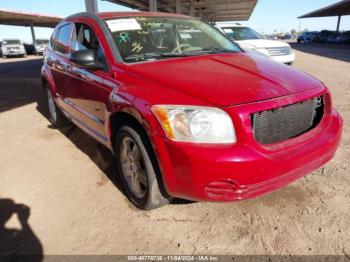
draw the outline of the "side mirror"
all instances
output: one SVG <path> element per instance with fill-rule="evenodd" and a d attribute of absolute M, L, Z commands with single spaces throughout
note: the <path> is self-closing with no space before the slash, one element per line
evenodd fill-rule
<path fill-rule="evenodd" d="M 100 63 L 96 61 L 95 56 L 95 54 L 93 50 L 78 50 L 80 51 L 75 51 L 71 54 L 70 59 L 73 63 L 79 66 L 87 68 L 94 70 L 102 69 L 104 68 L 103 64 Z"/>

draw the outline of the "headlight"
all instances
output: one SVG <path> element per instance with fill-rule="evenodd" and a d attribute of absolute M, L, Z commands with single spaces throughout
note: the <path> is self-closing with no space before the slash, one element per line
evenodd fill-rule
<path fill-rule="evenodd" d="M 163 128 L 168 138 L 175 141 L 203 143 L 235 143 L 236 139 L 235 132 L 232 121 L 226 112 L 217 108 L 206 107 L 188 106 L 162 105 L 157 105 L 152 107 L 152 112 L 153 112 Z"/>

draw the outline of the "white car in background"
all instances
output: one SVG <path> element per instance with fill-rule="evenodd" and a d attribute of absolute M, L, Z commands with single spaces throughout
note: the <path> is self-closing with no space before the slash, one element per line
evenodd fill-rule
<path fill-rule="evenodd" d="M 1 50 L 2 58 L 6 58 L 12 56 L 20 56 L 25 57 L 27 56 L 23 43 L 18 39 L 5 39 L 2 41 Z"/>
<path fill-rule="evenodd" d="M 36 39 L 36 41 L 34 43 L 34 54 L 37 55 L 43 55 L 43 54 L 49 43 L 49 40 L 47 39 Z"/>
<path fill-rule="evenodd" d="M 248 52 L 256 51 L 270 58 L 275 61 L 286 64 L 292 65 L 295 60 L 295 55 L 290 45 L 287 43 L 281 41 L 269 40 L 266 39 L 251 28 L 236 23 L 232 24 L 224 23 L 223 24 L 219 23 L 217 25 L 222 31 L 224 33 L 244 50 Z"/>

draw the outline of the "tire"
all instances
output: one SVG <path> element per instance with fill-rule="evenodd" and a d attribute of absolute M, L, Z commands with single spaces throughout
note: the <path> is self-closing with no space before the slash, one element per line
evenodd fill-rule
<path fill-rule="evenodd" d="M 153 150 L 149 142 L 146 134 L 136 126 L 132 125 L 125 125 L 118 130 L 115 136 L 115 143 L 114 147 L 118 170 L 118 172 L 126 194 L 128 198 L 137 208 L 145 210 L 150 210 L 158 208 L 169 203 L 171 199 L 162 195 L 157 178 L 157 167 L 153 160 Z"/>
<path fill-rule="evenodd" d="M 58 128 L 69 126 L 71 123 L 61 111 L 56 104 L 51 91 L 49 88 L 45 88 L 46 92 L 46 98 L 48 107 L 49 115 L 49 119 L 53 126 L 57 127 Z"/>

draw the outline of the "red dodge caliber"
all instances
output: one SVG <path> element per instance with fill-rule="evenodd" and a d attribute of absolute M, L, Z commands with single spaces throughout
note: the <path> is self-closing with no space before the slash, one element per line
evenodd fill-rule
<path fill-rule="evenodd" d="M 342 118 L 333 108 L 329 91 L 322 82 L 291 67 L 274 62 L 258 54 L 245 53 L 218 30 L 204 22 L 190 17 L 165 13 L 121 13 L 77 14 L 67 18 L 56 27 L 44 56 L 44 65 L 42 69 L 42 82 L 46 93 L 51 122 L 59 128 L 72 122 L 114 152 L 120 178 L 130 201 L 138 207 L 144 209 L 153 209 L 168 203 L 174 197 L 192 200 L 221 201 L 232 201 L 253 198 L 284 186 L 322 166 L 334 156 L 341 137 Z"/>

